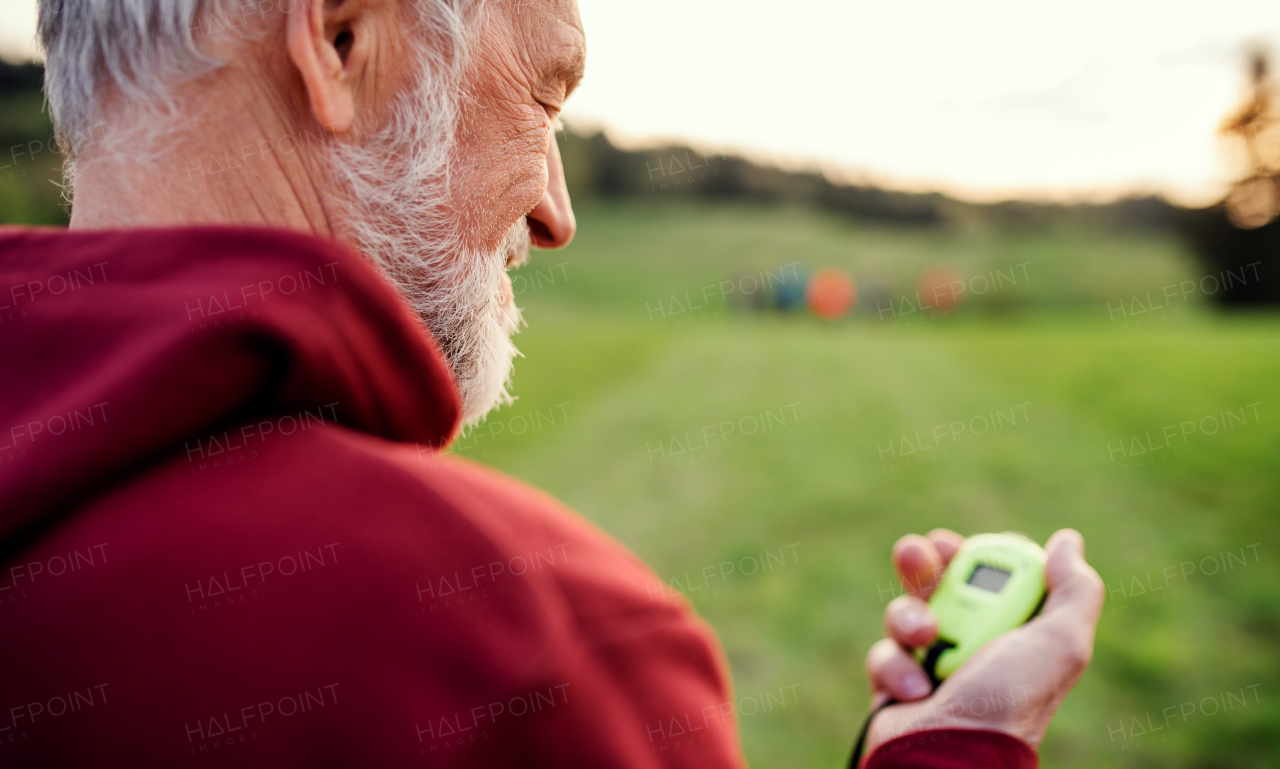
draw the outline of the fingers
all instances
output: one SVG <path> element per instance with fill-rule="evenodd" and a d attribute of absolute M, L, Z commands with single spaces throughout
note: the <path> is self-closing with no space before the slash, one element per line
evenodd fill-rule
<path fill-rule="evenodd" d="M 965 537 L 951 530 L 938 528 L 929 532 L 926 536 L 935 547 L 941 556 L 944 565 L 948 564 L 965 541 Z"/>
<path fill-rule="evenodd" d="M 893 561 L 903 584 L 913 595 L 926 600 L 932 592 L 945 568 L 945 564 L 941 555 L 935 545 L 927 538 L 914 534 L 909 534 L 899 539 L 895 544 L 893 550 Z"/>
<path fill-rule="evenodd" d="M 873 691 L 877 693 L 887 693 L 895 699 L 904 702 L 921 699 L 928 696 L 932 690 L 931 684 L 917 661 L 895 641 L 885 638 L 873 645 L 867 656 L 866 667 Z"/>
<path fill-rule="evenodd" d="M 903 595 L 891 601 L 885 612 L 885 634 L 907 648 L 923 647 L 932 643 L 937 634 L 937 621 L 923 600 L 911 595 Z"/>

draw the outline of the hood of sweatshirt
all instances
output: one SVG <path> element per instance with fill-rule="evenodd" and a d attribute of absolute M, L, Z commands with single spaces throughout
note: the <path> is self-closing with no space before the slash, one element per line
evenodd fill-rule
<path fill-rule="evenodd" d="M 437 345 L 395 288 L 357 253 L 335 242 L 296 232 L 262 228 L 204 227 L 110 231 L 0 228 L 0 544 L 4 558 L 82 502 L 177 452 L 226 450 L 213 435 L 261 416 L 282 429 L 320 419 L 396 441 L 443 448 L 459 429 L 460 404 L 456 386 Z M 253 441 L 253 431 L 237 439 Z"/>

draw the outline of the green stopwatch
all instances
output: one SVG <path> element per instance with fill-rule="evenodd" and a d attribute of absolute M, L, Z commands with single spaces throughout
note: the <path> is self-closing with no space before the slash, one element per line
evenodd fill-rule
<path fill-rule="evenodd" d="M 916 651 L 925 669 L 936 683 L 948 677 L 978 649 L 998 635 L 1022 625 L 1038 613 L 1046 595 L 1044 572 L 1046 554 L 1040 546 L 1021 534 L 1006 532 L 997 534 L 982 534 L 968 538 L 954 556 L 928 603 L 938 622 L 938 639 L 929 649 Z"/>

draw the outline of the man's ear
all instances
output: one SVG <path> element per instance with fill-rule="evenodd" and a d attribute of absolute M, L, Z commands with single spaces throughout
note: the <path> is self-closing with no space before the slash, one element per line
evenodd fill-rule
<path fill-rule="evenodd" d="M 361 5 L 353 0 L 299 0 L 288 13 L 286 39 L 289 56 L 300 73 L 315 118 L 319 124 L 332 133 L 339 134 L 349 131 L 355 120 L 355 92 L 358 67 L 364 58 L 351 55 L 356 50 L 354 20 L 351 6 Z"/>

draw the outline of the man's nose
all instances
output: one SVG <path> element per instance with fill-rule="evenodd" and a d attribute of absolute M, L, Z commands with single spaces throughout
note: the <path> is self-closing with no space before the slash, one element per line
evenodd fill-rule
<path fill-rule="evenodd" d="M 528 215 L 528 222 L 533 246 L 545 249 L 556 249 L 567 245 L 572 239 L 576 230 L 576 224 L 564 176 L 564 172 L 556 139 L 553 133 L 546 156 L 548 175 L 548 183 L 542 199 Z"/>

